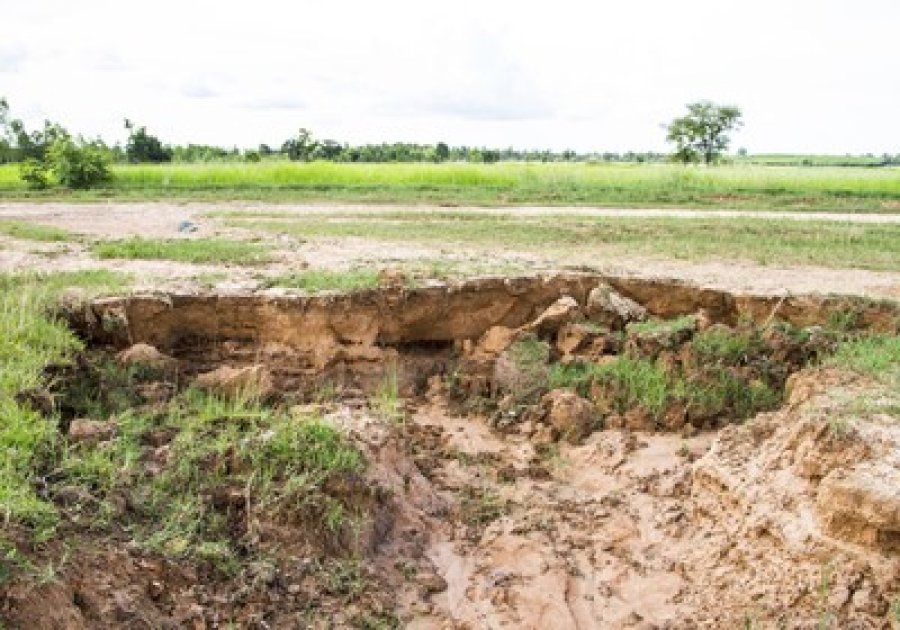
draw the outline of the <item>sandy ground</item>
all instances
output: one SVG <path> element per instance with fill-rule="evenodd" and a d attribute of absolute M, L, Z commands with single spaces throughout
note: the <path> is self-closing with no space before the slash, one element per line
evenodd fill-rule
<path fill-rule="evenodd" d="M 449 261 L 469 273 L 494 269 L 509 273 L 585 267 L 616 275 L 681 279 L 709 287 L 765 294 L 806 293 L 836 293 L 900 299 L 900 270 L 893 272 L 799 266 L 762 266 L 753 262 L 715 261 L 694 262 L 661 258 L 612 256 L 590 248 L 538 254 L 512 250 L 488 251 L 483 248 L 442 247 L 431 244 L 387 244 L 371 240 L 326 238 L 301 241 L 285 236 L 263 235 L 277 253 L 274 263 L 261 267 L 198 265 L 152 261 L 98 261 L 81 243 L 45 244 L 0 237 L 0 271 L 23 270 L 49 271 L 106 268 L 134 273 L 139 286 L 164 286 L 168 288 L 202 286 L 253 288 L 262 278 L 304 268 L 343 268 L 360 265 L 382 267 L 438 260 Z M 46 203 L 0 203 L 0 219 L 32 221 L 99 238 L 116 238 L 133 235 L 162 238 L 178 237 L 179 222 L 194 221 L 199 228 L 194 236 L 259 237 L 244 230 L 229 228 L 206 214 L 223 210 L 304 215 L 346 212 L 448 211 L 436 206 L 413 206 L 333 204 L 271 204 L 248 202 L 208 203 L 178 203 L 168 202 L 128 203 L 113 202 L 86 204 Z M 900 223 L 900 214 L 856 214 L 705 210 L 620 209 L 571 207 L 505 207 L 501 208 L 453 208 L 467 212 L 506 213 L 524 216 L 556 215 L 703 218 L 757 217 L 763 219 L 818 220 L 887 224 Z"/>

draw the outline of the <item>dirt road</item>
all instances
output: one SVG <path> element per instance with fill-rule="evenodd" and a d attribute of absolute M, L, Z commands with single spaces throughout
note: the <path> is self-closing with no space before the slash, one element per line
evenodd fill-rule
<path fill-rule="evenodd" d="M 900 223 L 900 214 L 853 214 L 707 210 L 679 210 L 558 207 L 446 208 L 427 206 L 335 204 L 274 204 L 247 202 L 203 203 L 152 202 L 142 203 L 113 202 L 82 204 L 52 203 L 0 203 L 0 220 L 24 220 L 59 227 L 94 238 L 119 238 L 133 235 L 151 238 L 178 238 L 178 224 L 190 220 L 199 227 L 194 236 L 222 236 L 263 239 L 277 252 L 274 262 L 265 267 L 194 265 L 154 261 L 101 261 L 92 256 L 84 243 L 45 244 L 0 237 L 0 271 L 25 270 L 50 271 L 68 269 L 108 268 L 136 273 L 139 284 L 150 286 L 192 286 L 201 277 L 227 274 L 227 285 L 251 288 L 260 278 L 302 268 L 345 268 L 358 265 L 381 267 L 440 260 L 485 272 L 501 267 L 508 273 L 584 267 L 616 275 L 676 278 L 715 288 L 769 294 L 822 292 L 900 299 L 900 272 L 797 266 L 762 265 L 739 261 L 690 261 L 656 257 L 611 255 L 595 249 L 574 248 L 540 253 L 518 251 L 513 247 L 498 251 L 473 246 L 442 247 L 431 243 L 388 244 L 361 238 L 313 238 L 302 241 L 227 227 L 222 220 L 208 217 L 211 212 L 234 211 L 293 216 L 347 213 L 445 212 L 502 213 L 526 217 L 569 215 L 592 217 L 669 217 L 683 219 L 754 217 L 763 220 L 830 221 L 886 225 Z"/>

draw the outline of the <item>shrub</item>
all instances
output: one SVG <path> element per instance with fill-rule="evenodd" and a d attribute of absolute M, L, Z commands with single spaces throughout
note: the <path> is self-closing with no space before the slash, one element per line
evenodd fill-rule
<path fill-rule="evenodd" d="M 54 141 L 48 152 L 47 160 L 60 184 L 73 189 L 87 189 L 107 182 L 111 179 L 108 158 L 101 148 L 92 143 L 81 141 L 76 142 L 67 136 Z"/>
<path fill-rule="evenodd" d="M 19 167 L 20 176 L 30 190 L 42 190 L 48 188 L 51 182 L 51 174 L 48 164 L 33 158 L 29 158 L 22 162 Z"/>

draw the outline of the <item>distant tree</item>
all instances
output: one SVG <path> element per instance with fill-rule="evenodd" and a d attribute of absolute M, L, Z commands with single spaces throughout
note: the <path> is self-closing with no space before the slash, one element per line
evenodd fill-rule
<path fill-rule="evenodd" d="M 445 161 L 449 158 L 450 152 L 449 146 L 444 142 L 441 141 L 436 144 L 434 153 L 436 160 L 441 162 Z"/>
<path fill-rule="evenodd" d="M 173 153 L 171 149 L 162 145 L 158 138 L 147 133 L 145 126 L 136 126 L 130 119 L 125 119 L 125 127 L 129 132 L 129 137 L 125 149 L 125 154 L 128 161 L 134 163 L 157 163 L 168 162 L 172 160 Z"/>
<path fill-rule="evenodd" d="M 729 133 L 742 125 L 740 108 L 733 106 L 721 106 L 708 101 L 701 101 L 687 105 L 688 113 L 681 117 L 676 118 L 667 126 L 667 141 L 675 144 L 676 148 L 674 156 L 679 160 L 686 163 L 702 160 L 707 165 L 712 164 L 727 148 L 730 141 Z"/>
<path fill-rule="evenodd" d="M 289 157 L 289 159 L 297 161 L 307 161 L 311 159 L 318 143 L 312 138 L 312 134 L 307 128 L 301 128 L 298 132 L 297 136 L 289 139 L 283 143 L 281 151 Z"/>
<path fill-rule="evenodd" d="M 737 155 L 743 158 L 748 156 L 748 150 L 744 147 L 740 147 L 737 152 Z"/>

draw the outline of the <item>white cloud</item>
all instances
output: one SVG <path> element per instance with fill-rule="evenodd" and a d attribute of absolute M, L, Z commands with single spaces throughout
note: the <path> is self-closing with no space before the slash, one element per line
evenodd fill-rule
<path fill-rule="evenodd" d="M 686 102 L 703 97 L 742 105 L 747 124 L 734 141 L 755 151 L 900 152 L 900 118 L 894 113 L 900 98 L 900 63 L 895 42 L 900 6 L 895 0 L 753 0 L 652 0 L 458 1 L 454 2 L 319 0 L 191 1 L 31 0 L 6 6 L 0 28 L 0 94 L 7 96 L 16 115 L 32 118 L 37 111 L 84 133 L 122 139 L 122 117 L 132 118 L 168 140 L 247 145 L 278 144 L 302 125 L 322 136 L 355 142 L 401 140 L 508 146 L 613 150 L 665 148 L 660 125 L 680 112 Z"/>

